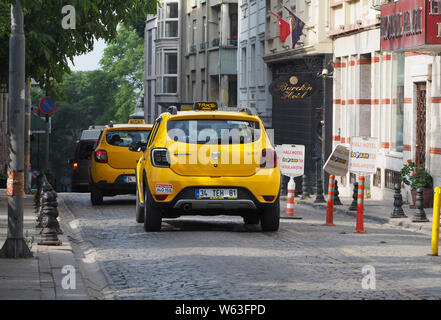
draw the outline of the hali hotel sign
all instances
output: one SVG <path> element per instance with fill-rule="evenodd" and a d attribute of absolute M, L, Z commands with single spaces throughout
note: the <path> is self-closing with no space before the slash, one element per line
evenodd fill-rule
<path fill-rule="evenodd" d="M 381 7 L 381 50 L 406 50 L 410 49 L 414 50 L 423 49 L 427 50 L 434 49 L 433 45 L 439 45 L 441 49 L 441 0 L 401 0 Z"/>

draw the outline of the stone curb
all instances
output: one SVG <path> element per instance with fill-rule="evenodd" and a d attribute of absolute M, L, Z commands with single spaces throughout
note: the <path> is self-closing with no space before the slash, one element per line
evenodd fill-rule
<path fill-rule="evenodd" d="M 66 234 L 70 241 L 84 281 L 85 286 L 89 293 L 92 299 L 100 300 L 105 299 L 114 299 L 116 298 L 112 295 L 105 292 L 114 288 L 114 283 L 101 262 L 96 260 L 96 252 L 92 244 L 84 239 L 83 233 L 80 224 L 66 204 L 64 200 L 60 196 L 59 201 L 63 209 L 59 210 L 60 216 L 60 222 L 63 226 Z"/>
<path fill-rule="evenodd" d="M 388 224 L 405 229 L 413 231 L 420 232 L 427 234 L 432 234 L 432 222 L 422 223 L 416 223 L 412 222 L 410 217 L 406 218 L 386 218 L 380 217 L 364 212 L 363 215 L 365 219 L 374 221 L 383 224 Z M 326 210 L 328 204 L 324 203 L 316 203 L 306 200 L 299 200 L 298 205 L 306 205 L 318 209 Z M 340 208 L 344 206 L 334 206 L 334 213 L 344 214 L 353 217 L 357 217 L 357 211 L 350 211 L 346 208 Z M 430 215 L 427 215 L 429 219 L 430 221 Z M 284 197 L 281 197 L 282 202 Z"/>

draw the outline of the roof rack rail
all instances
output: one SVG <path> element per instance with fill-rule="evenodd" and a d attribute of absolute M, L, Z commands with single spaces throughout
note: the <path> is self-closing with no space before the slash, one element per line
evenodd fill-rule
<path fill-rule="evenodd" d="M 239 112 L 245 113 L 249 115 L 256 115 L 252 113 L 252 110 L 246 107 L 244 107 L 240 109 Z"/>

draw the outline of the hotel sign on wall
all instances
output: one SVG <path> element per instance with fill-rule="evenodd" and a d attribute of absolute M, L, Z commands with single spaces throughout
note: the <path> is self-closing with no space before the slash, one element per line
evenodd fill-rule
<path fill-rule="evenodd" d="M 381 49 L 384 50 L 430 49 L 435 45 L 441 45 L 441 0 L 401 0 L 381 7 Z"/>
<path fill-rule="evenodd" d="M 273 81 L 269 89 L 272 94 L 278 97 L 283 100 L 302 100 L 310 96 L 315 93 L 316 89 L 315 80 L 308 74 L 298 74 L 296 75 L 282 76 Z"/>

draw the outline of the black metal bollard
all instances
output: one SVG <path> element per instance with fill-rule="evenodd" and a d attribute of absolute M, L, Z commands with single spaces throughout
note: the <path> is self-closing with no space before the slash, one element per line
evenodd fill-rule
<path fill-rule="evenodd" d="M 36 222 L 37 221 L 38 222 L 36 226 L 36 228 L 41 228 L 44 226 L 42 225 L 44 216 L 41 209 L 42 209 L 41 200 L 43 193 L 43 187 L 44 183 L 48 183 L 48 182 L 45 175 L 44 174 L 40 174 L 37 179 L 37 183 L 38 189 L 37 187 L 38 203 L 38 208 L 37 206 L 35 212 L 37 216 Z"/>
<path fill-rule="evenodd" d="M 353 201 L 350 206 L 348 210 L 351 211 L 357 211 L 357 207 L 358 193 L 358 182 L 356 182 L 354 183 L 353 196 Z"/>
<path fill-rule="evenodd" d="M 401 185 L 398 183 L 397 182 L 394 186 L 394 192 L 395 190 L 394 197 L 394 206 L 393 210 L 391 214 L 391 218 L 404 218 L 408 217 L 406 216 L 402 207 L 403 202 L 401 192 Z"/>
<path fill-rule="evenodd" d="M 334 206 L 337 205 L 343 205 L 339 197 L 338 184 L 337 179 L 335 179 L 335 185 L 334 189 L 335 187 L 334 196 Z"/>
<path fill-rule="evenodd" d="M 309 190 L 309 186 L 308 179 L 307 175 L 303 175 L 302 178 L 302 194 L 301 199 L 304 200 L 311 198 L 310 197 Z"/>
<path fill-rule="evenodd" d="M 61 231 L 57 218 L 58 216 L 58 204 L 56 199 L 57 195 L 50 184 L 46 181 L 43 182 L 42 190 L 43 189 L 41 214 L 43 214 L 42 224 L 43 228 L 40 233 L 41 235 L 41 241 L 37 244 L 42 245 L 60 245 L 63 243 L 58 239 L 58 235 Z"/>
<path fill-rule="evenodd" d="M 416 201 L 415 206 L 416 204 L 417 211 L 414 216 L 412 222 L 429 222 L 429 221 L 426 216 L 425 212 L 423 208 L 423 190 L 422 188 L 418 188 L 417 191 Z"/>
<path fill-rule="evenodd" d="M 316 195 L 314 203 L 326 203 L 326 201 L 323 194 L 323 189 L 321 173 L 321 160 L 319 157 L 316 162 L 316 173 L 317 177 L 316 182 L 317 186 Z"/>
<path fill-rule="evenodd" d="M 41 203 L 41 193 L 42 177 L 43 177 L 40 173 L 37 177 L 37 188 L 36 193 L 34 197 L 34 212 L 37 216 L 39 214 Z"/>

